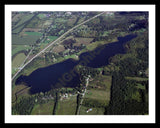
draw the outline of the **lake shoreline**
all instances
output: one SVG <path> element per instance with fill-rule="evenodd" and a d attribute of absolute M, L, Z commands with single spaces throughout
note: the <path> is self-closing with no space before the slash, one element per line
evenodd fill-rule
<path fill-rule="evenodd" d="M 32 94 L 39 92 L 44 92 L 48 91 L 52 88 L 71 87 L 77 87 L 74 85 L 78 85 L 79 82 L 80 84 L 78 73 L 73 69 L 78 65 L 80 65 L 89 67 L 93 68 L 97 68 L 108 65 L 109 63 L 109 58 L 112 57 L 117 54 L 124 54 L 126 53 L 126 49 L 124 48 L 124 44 L 132 39 L 136 37 L 136 35 L 128 35 L 124 37 L 118 37 L 118 41 L 100 46 L 94 49 L 93 51 L 85 52 L 79 55 L 79 60 L 76 60 L 72 58 L 70 58 L 61 62 L 52 65 L 46 66 L 48 67 L 39 68 L 31 73 L 30 75 L 26 76 L 22 76 L 18 77 L 16 81 L 16 85 L 20 84 L 22 82 L 26 83 L 29 86 L 31 86 L 31 90 L 30 90 Z M 73 71 L 72 73 L 70 72 Z M 62 84 L 57 84 L 60 83 Z"/>

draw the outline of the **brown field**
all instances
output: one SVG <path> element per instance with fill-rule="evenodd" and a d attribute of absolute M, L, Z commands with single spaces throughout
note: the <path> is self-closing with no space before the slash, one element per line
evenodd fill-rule
<path fill-rule="evenodd" d="M 38 28 L 25 28 L 24 27 L 23 32 L 31 31 L 36 32 L 38 32 L 42 29 Z"/>
<path fill-rule="evenodd" d="M 70 19 L 68 19 L 67 25 L 70 26 L 71 26 L 76 22 L 77 18 L 78 17 L 74 16 Z"/>
<path fill-rule="evenodd" d="M 85 44 L 86 45 L 90 44 L 90 42 L 94 39 L 92 38 L 75 38 L 76 42 L 74 45 L 75 46 L 80 46 L 81 44 Z"/>
<path fill-rule="evenodd" d="M 12 22 L 14 22 L 18 21 L 18 19 L 24 14 L 19 13 L 21 14 L 17 14 L 12 17 Z"/>
<path fill-rule="evenodd" d="M 59 46 L 55 46 L 53 49 L 53 53 L 54 52 L 58 53 L 64 51 L 65 49 L 63 45 L 57 45 Z"/>

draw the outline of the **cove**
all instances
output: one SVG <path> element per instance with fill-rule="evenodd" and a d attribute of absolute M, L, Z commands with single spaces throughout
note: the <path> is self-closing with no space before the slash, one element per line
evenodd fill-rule
<path fill-rule="evenodd" d="M 136 37 L 136 35 L 128 35 L 124 37 L 118 37 L 118 41 L 117 42 L 113 42 L 102 46 L 97 47 L 95 50 L 89 52 L 85 52 L 81 54 L 80 53 L 79 60 L 77 61 L 72 59 L 68 59 L 64 61 L 47 67 L 41 68 L 38 69 L 32 72 L 29 76 L 25 76 L 21 75 L 21 76 L 17 78 L 15 84 L 17 85 L 21 83 L 25 83 L 26 85 L 31 87 L 30 92 L 32 94 L 34 94 L 40 92 L 44 92 L 48 91 L 52 88 L 73 87 L 71 88 L 77 87 L 80 83 L 79 76 L 77 72 L 71 72 L 77 64 L 84 65 L 89 67 L 96 68 L 101 67 L 109 64 L 109 58 L 112 57 L 117 54 L 122 54 L 126 53 L 124 46 L 125 43 Z"/>

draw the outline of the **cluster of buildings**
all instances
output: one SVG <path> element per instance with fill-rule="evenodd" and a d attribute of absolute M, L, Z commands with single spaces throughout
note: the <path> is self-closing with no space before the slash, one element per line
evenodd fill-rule
<path fill-rule="evenodd" d="M 60 100 L 62 100 L 66 99 L 70 96 L 75 96 L 73 94 L 69 93 L 63 93 L 65 94 L 60 94 Z"/>
<path fill-rule="evenodd" d="M 48 96 L 46 96 L 42 97 L 42 100 L 46 100 L 55 99 L 50 95 Z"/>

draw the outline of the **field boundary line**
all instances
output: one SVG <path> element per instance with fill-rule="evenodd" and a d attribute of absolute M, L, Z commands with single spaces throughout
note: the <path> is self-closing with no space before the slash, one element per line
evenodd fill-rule
<path fill-rule="evenodd" d="M 76 28 L 84 24 L 97 17 L 103 14 L 104 13 L 105 13 L 105 11 L 103 12 L 98 14 L 87 20 L 77 25 L 70 29 L 66 32 L 63 34 L 58 38 L 43 49 L 33 57 L 20 68 L 12 78 L 12 82 L 13 81 L 15 77 L 20 73 L 18 72 L 21 72 L 24 67 L 30 63 L 30 62 L 41 54 L 47 49 L 62 38 Z"/>

